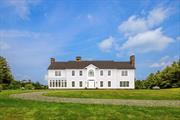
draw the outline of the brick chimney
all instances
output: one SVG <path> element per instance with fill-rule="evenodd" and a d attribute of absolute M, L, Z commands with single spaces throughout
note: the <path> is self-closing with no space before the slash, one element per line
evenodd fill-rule
<path fill-rule="evenodd" d="M 76 58 L 76 62 L 80 62 L 81 60 L 81 56 L 77 56 Z"/>
<path fill-rule="evenodd" d="M 53 62 L 54 64 L 55 62 L 55 58 L 51 58 L 50 60 L 52 65 Z"/>
<path fill-rule="evenodd" d="M 131 55 L 130 58 L 130 63 L 134 68 L 135 66 L 135 55 Z"/>

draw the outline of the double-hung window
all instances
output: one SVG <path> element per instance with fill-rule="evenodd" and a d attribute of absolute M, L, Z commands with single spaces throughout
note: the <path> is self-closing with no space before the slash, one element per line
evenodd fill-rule
<path fill-rule="evenodd" d="M 100 71 L 100 76 L 103 76 L 103 70 Z"/>
<path fill-rule="evenodd" d="M 109 69 L 108 73 L 108 76 L 111 76 L 111 71 Z"/>
<path fill-rule="evenodd" d="M 128 76 L 128 72 L 129 71 L 125 70 L 121 72 L 121 76 Z"/>
<path fill-rule="evenodd" d="M 72 76 L 75 76 L 75 71 L 73 69 L 72 73 Z"/>
<path fill-rule="evenodd" d="M 75 81 L 72 81 L 72 87 L 75 87 Z"/>
<path fill-rule="evenodd" d="M 82 71 L 79 71 L 79 76 L 82 76 Z"/>
<path fill-rule="evenodd" d="M 100 87 L 103 87 L 103 81 L 100 81 Z"/>
<path fill-rule="evenodd" d="M 111 81 L 108 81 L 108 87 L 111 87 Z"/>

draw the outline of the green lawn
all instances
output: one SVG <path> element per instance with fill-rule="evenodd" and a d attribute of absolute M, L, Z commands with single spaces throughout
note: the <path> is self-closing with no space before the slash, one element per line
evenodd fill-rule
<path fill-rule="evenodd" d="M 170 89 L 152 90 L 52 90 L 48 93 L 44 95 L 51 96 L 63 97 L 74 98 L 97 98 L 104 99 L 102 98 L 109 99 L 141 99 L 158 100 L 180 100 L 180 88 L 173 88 L 175 89 Z"/>
<path fill-rule="evenodd" d="M 26 100 L 22 100 L 11 98 L 7 96 L 13 93 L 32 92 L 30 91 L 25 91 L 17 90 L 15 91 L 6 91 L 0 92 L 0 120 L 50 120 L 48 119 L 55 120 L 87 120 L 140 120 L 154 120 L 152 119 L 161 120 L 171 120 L 180 119 L 180 112 L 178 107 L 172 108 L 174 107 L 150 107 L 128 106 L 124 106 L 102 105 L 88 105 L 80 104 L 58 103 L 54 103 L 42 102 Z"/>

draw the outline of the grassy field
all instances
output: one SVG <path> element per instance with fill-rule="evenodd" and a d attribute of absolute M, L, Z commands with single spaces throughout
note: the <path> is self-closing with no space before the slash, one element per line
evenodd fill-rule
<path fill-rule="evenodd" d="M 141 99 L 148 100 L 146 99 L 153 100 L 180 100 L 180 88 L 173 88 L 175 89 L 170 89 L 152 90 L 54 90 L 44 95 L 49 96 L 65 97 L 72 98 L 97 98 L 104 99 L 102 98 L 109 99 Z"/>
<path fill-rule="evenodd" d="M 54 103 L 42 102 L 26 100 L 22 100 L 11 98 L 7 96 L 13 93 L 32 92 L 30 91 L 24 91 L 18 90 L 14 91 L 11 90 L 7 91 L 0 92 L 0 120 L 47 120 L 51 119 L 64 120 L 145 120 L 154 120 L 152 119 L 161 120 L 171 120 L 180 119 L 180 113 L 179 108 L 167 107 L 148 107 L 128 106 L 124 106 L 102 105 L 88 105 L 80 104 L 58 103 Z"/>

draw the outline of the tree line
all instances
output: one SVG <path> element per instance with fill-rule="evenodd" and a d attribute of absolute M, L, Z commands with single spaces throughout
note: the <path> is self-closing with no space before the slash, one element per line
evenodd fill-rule
<path fill-rule="evenodd" d="M 161 88 L 173 88 L 180 87 L 180 60 L 173 62 L 171 65 L 166 67 L 162 70 L 155 73 L 150 73 L 146 79 L 147 80 L 136 80 L 135 83 L 135 88 L 138 89 L 151 89 L 155 86 L 157 86 Z M 0 90 L 3 89 L 45 89 L 48 87 L 45 85 L 43 85 L 38 82 L 33 82 L 30 80 L 20 80 L 22 81 L 15 80 L 13 76 L 9 66 L 5 58 L 1 56 L 0 57 Z"/>
<path fill-rule="evenodd" d="M 163 70 L 155 72 L 156 73 L 150 73 L 146 79 L 147 80 L 136 80 L 135 83 L 135 88 L 138 89 L 151 89 L 155 86 L 157 86 L 161 88 L 175 88 L 180 87 L 180 60 L 176 61 L 174 61 L 170 66 L 166 66 Z"/>
<path fill-rule="evenodd" d="M 15 80 L 8 64 L 8 63 L 4 57 L 0 56 L 0 90 L 5 89 L 45 89 L 48 87 L 44 85 L 43 85 L 38 82 L 33 82 L 30 80 Z"/>

